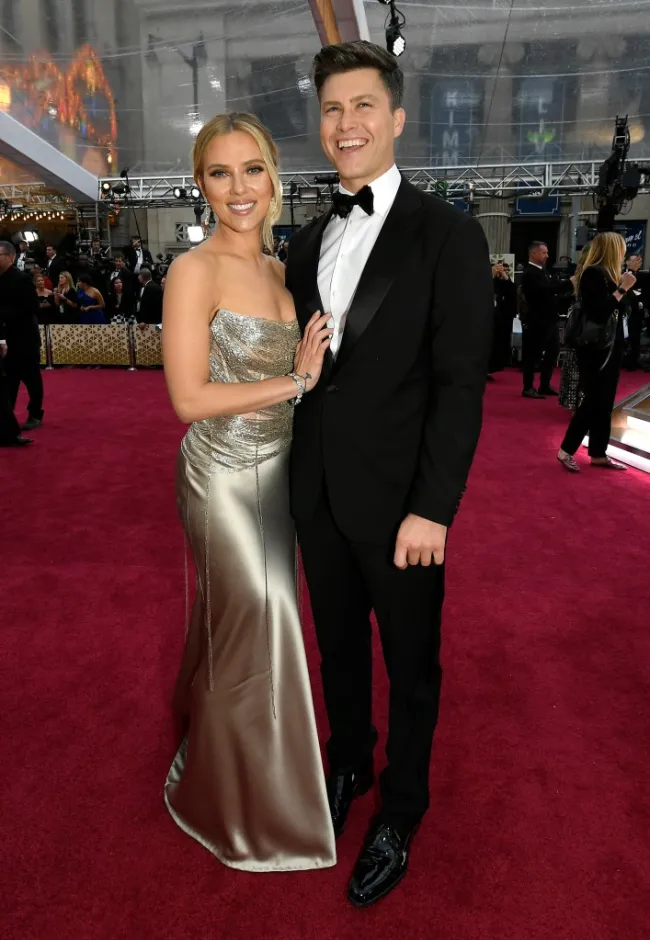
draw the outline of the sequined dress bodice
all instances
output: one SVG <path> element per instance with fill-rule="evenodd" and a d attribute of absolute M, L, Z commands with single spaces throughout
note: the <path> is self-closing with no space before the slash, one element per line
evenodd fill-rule
<path fill-rule="evenodd" d="M 283 322 L 239 314 L 220 308 L 211 322 L 210 381 L 225 383 L 253 382 L 285 375 L 292 371 L 296 347 L 300 337 L 298 321 Z M 293 406 L 290 402 L 283 402 L 249 414 L 209 418 L 192 424 L 183 441 L 183 449 L 188 458 L 211 464 L 217 469 L 234 471 L 252 467 L 284 450 L 291 442 Z"/>

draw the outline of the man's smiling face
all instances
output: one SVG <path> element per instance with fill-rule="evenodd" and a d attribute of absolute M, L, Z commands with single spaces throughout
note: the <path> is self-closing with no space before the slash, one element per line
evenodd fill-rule
<path fill-rule="evenodd" d="M 320 133 L 323 150 L 338 171 L 343 186 L 354 193 L 386 172 L 394 164 L 394 140 L 402 133 L 406 113 L 400 108 L 393 110 L 390 95 L 377 69 L 367 68 L 332 75 L 327 78 L 321 90 L 321 110 Z"/>

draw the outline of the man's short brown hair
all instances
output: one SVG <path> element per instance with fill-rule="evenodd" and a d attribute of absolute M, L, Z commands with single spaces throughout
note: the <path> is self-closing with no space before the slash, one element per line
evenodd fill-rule
<path fill-rule="evenodd" d="M 364 69 L 373 69 L 378 72 L 391 100 L 391 109 L 394 111 L 402 106 L 404 82 L 403 73 L 394 56 L 382 47 L 364 40 L 324 46 L 314 58 L 314 81 L 319 99 L 323 85 L 329 76 Z"/>

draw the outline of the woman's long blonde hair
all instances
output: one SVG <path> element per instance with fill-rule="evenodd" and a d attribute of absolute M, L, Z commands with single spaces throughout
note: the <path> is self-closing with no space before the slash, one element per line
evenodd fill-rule
<path fill-rule="evenodd" d="M 279 175 L 279 151 L 269 131 L 254 115 L 243 112 L 235 112 L 216 115 L 202 127 L 196 139 L 192 152 L 192 160 L 194 177 L 198 185 L 203 189 L 203 170 L 206 151 L 211 142 L 216 138 L 237 131 L 248 133 L 258 144 L 262 158 L 272 182 L 273 194 L 262 228 L 262 238 L 263 246 L 273 251 L 273 227 L 282 215 L 282 185 Z"/>
<path fill-rule="evenodd" d="M 626 250 L 626 244 L 624 238 L 617 232 L 604 232 L 597 234 L 591 244 L 584 249 L 577 266 L 575 278 L 575 293 L 579 294 L 580 284 L 582 275 L 588 267 L 595 266 L 601 267 L 613 283 L 619 284 L 621 276 L 621 267 L 625 258 Z"/>
<path fill-rule="evenodd" d="M 66 285 L 66 290 L 74 290 L 74 282 L 71 274 L 66 271 L 62 271 L 59 277 L 59 281 L 61 278 L 65 279 Z M 58 282 L 57 285 L 58 288 Z"/>

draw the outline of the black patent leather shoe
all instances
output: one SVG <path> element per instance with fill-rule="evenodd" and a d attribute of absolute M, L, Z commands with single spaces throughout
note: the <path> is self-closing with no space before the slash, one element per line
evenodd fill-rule
<path fill-rule="evenodd" d="M 559 392 L 551 386 L 545 386 L 539 388 L 539 392 L 542 396 L 547 397 L 559 397 Z"/>
<path fill-rule="evenodd" d="M 372 826 L 358 859 L 349 884 L 348 897 L 352 904 L 358 907 L 366 907 L 384 897 L 395 888 L 407 872 L 410 844 L 415 828 L 402 833 L 392 826 L 377 820 Z"/>
<path fill-rule="evenodd" d="M 374 775 L 372 762 L 356 770 L 332 771 L 327 779 L 327 794 L 335 836 L 338 838 L 343 833 L 352 801 L 368 792 L 374 783 Z"/>
<path fill-rule="evenodd" d="M 20 435 L 12 439 L 7 442 L 0 442 L 0 446 L 9 447 L 22 447 L 27 446 L 33 443 L 32 439 Z"/>

